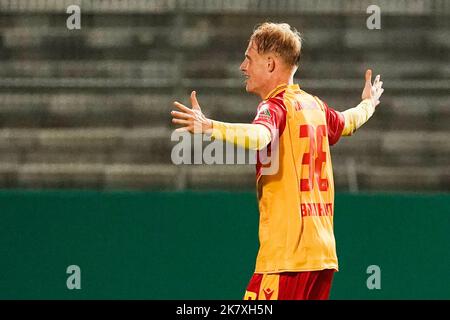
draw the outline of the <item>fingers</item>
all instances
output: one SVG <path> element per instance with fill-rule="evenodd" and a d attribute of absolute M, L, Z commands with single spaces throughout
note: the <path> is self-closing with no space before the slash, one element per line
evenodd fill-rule
<path fill-rule="evenodd" d="M 382 88 L 383 82 L 384 81 L 379 81 L 377 86 L 378 88 Z"/>
<path fill-rule="evenodd" d="M 200 106 L 196 97 L 196 91 L 192 91 L 190 96 L 192 108 L 195 109 L 200 109 Z"/>
<path fill-rule="evenodd" d="M 188 120 L 173 118 L 172 121 L 173 123 L 178 124 L 186 125 L 190 125 L 192 124 L 192 120 Z"/>
<path fill-rule="evenodd" d="M 375 79 L 373 87 L 374 91 L 374 94 L 378 99 L 384 91 L 383 87 L 382 89 L 383 81 L 380 81 L 380 75 L 377 75 L 376 79 Z"/>
<path fill-rule="evenodd" d="M 380 88 L 378 89 L 377 89 L 375 94 L 374 96 L 378 99 L 379 99 L 384 91 L 384 89 Z"/>
<path fill-rule="evenodd" d="M 175 100 L 174 105 L 182 111 L 189 114 L 193 114 L 193 111 L 182 104 L 176 101 Z"/>
<path fill-rule="evenodd" d="M 194 119 L 193 115 L 182 112 L 175 111 L 171 111 L 171 115 L 175 118 L 186 119 Z"/>
<path fill-rule="evenodd" d="M 194 117 L 190 114 L 185 113 L 176 111 L 172 111 L 171 113 L 174 118 L 172 118 L 172 123 L 176 124 L 185 125 L 185 127 L 183 127 L 187 130 L 179 130 L 177 129 L 176 131 L 179 132 L 189 131 L 190 127 L 193 125 Z M 183 129 L 184 128 L 180 128 L 178 129 Z"/>
<path fill-rule="evenodd" d="M 197 131 L 202 132 L 203 126 L 208 124 L 206 119 L 202 113 L 201 109 L 196 96 L 196 91 L 192 91 L 190 97 L 192 109 L 189 108 L 182 104 L 177 101 L 172 102 L 180 111 L 176 111 L 172 110 L 171 114 L 173 118 L 171 123 L 182 125 L 185 127 L 176 129 L 177 132 L 183 132 L 187 131 L 193 133 Z"/>
<path fill-rule="evenodd" d="M 380 98 L 384 91 L 384 89 L 379 87 L 373 87 L 374 89 L 374 91 L 372 95 L 373 98 L 372 99 L 374 102 L 375 107 L 379 105 L 380 103 Z"/>
<path fill-rule="evenodd" d="M 373 85 L 376 86 L 377 86 L 380 80 L 380 75 L 377 75 L 374 80 L 374 81 Z"/>
<path fill-rule="evenodd" d="M 382 88 L 383 82 L 382 80 L 381 82 L 381 76 L 378 74 L 375 78 L 373 83 L 371 92 L 375 95 L 380 96 L 381 94 L 384 89 Z"/>
<path fill-rule="evenodd" d="M 362 99 L 368 99 L 370 98 L 375 106 L 376 106 L 380 103 L 379 99 L 382 94 L 385 90 L 382 88 L 383 82 L 382 80 L 381 82 L 381 77 L 378 73 L 375 78 L 373 83 L 373 85 L 371 81 L 372 75 L 372 71 L 371 69 L 367 69 L 365 75 L 365 84 L 362 95 Z"/>
<path fill-rule="evenodd" d="M 371 69 L 367 69 L 365 75 L 365 79 L 367 85 L 367 83 L 371 84 L 372 72 L 372 70 Z"/>

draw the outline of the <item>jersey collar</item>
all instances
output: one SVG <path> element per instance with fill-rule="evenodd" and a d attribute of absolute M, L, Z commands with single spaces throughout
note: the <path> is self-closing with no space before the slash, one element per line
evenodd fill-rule
<path fill-rule="evenodd" d="M 300 86 L 297 84 L 287 85 L 289 84 L 280 84 L 271 91 L 270 92 L 266 97 L 265 100 L 267 100 L 276 96 L 281 92 L 284 91 L 289 88 L 290 89 L 294 91 L 300 91 Z"/>

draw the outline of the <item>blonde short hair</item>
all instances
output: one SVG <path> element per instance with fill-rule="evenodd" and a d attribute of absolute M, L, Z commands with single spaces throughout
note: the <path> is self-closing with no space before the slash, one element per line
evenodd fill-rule
<path fill-rule="evenodd" d="M 290 66 L 298 66 L 300 58 L 301 46 L 302 39 L 300 34 L 297 30 L 286 23 L 276 23 L 266 22 L 257 26 L 250 38 L 250 42 L 253 42 L 256 46 L 258 53 L 263 54 L 270 52 L 273 52 L 277 54 Z"/>

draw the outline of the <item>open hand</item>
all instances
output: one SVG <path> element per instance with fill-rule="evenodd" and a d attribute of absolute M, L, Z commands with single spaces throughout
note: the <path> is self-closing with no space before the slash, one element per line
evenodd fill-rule
<path fill-rule="evenodd" d="M 380 79 L 380 75 L 376 75 L 373 85 L 371 81 L 372 73 L 372 69 L 367 69 L 365 75 L 365 86 L 362 93 L 362 98 L 363 100 L 367 99 L 371 99 L 372 103 L 375 108 L 380 102 L 380 98 L 384 90 L 382 87 L 383 83 Z"/>
<path fill-rule="evenodd" d="M 191 133 L 210 133 L 212 129 L 212 121 L 204 116 L 202 112 L 199 104 L 196 97 L 196 92 L 193 90 L 190 97 L 191 101 L 192 109 L 189 108 L 175 100 L 174 105 L 181 111 L 172 111 L 171 114 L 173 118 L 172 121 L 175 124 L 183 125 L 184 126 L 175 130 L 178 132 L 183 132 L 187 131 Z"/>

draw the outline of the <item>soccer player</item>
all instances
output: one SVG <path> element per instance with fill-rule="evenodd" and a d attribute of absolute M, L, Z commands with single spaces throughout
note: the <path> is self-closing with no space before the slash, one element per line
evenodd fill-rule
<path fill-rule="evenodd" d="M 259 224 L 259 239 L 260 245 L 254 274 L 249 283 L 243 299 L 290 299 L 328 299 L 334 272 L 338 267 L 333 228 L 334 204 L 334 186 L 330 147 L 338 141 L 341 136 L 349 136 L 369 119 L 374 112 L 383 90 L 379 75 L 372 81 L 372 70 L 366 70 L 362 101 L 355 107 L 339 113 L 317 97 L 302 90 L 293 80 L 300 59 L 301 37 L 295 29 L 284 23 L 263 23 L 256 28 L 250 38 L 240 69 L 246 78 L 246 91 L 258 95 L 262 100 L 258 106 L 255 118 L 251 124 L 225 123 L 206 118 L 202 112 L 194 90 L 191 94 L 192 110 L 178 102 L 173 102 L 180 111 L 172 111 L 173 123 L 183 125 L 178 131 L 200 132 L 210 134 L 215 139 L 219 139 L 258 151 L 256 170 L 257 188 L 260 215 Z M 259 156 L 263 150 L 270 154 L 274 145 L 278 153 L 279 165 L 277 172 L 264 175 L 264 165 Z"/>

